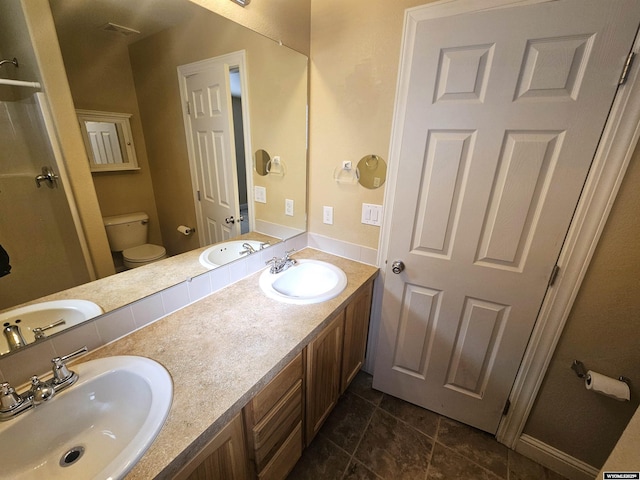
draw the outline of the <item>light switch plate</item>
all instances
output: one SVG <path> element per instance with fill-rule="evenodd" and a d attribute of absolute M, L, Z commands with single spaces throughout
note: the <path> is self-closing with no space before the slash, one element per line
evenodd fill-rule
<path fill-rule="evenodd" d="M 267 203 L 266 196 L 266 188 L 264 187 L 258 186 L 254 186 L 254 201 L 260 203 Z"/>
<path fill-rule="evenodd" d="M 382 214 L 382 205 L 369 204 L 363 203 L 362 206 L 362 214 L 361 223 L 369 225 L 381 226 Z"/>
<path fill-rule="evenodd" d="M 293 216 L 294 214 L 294 201 L 290 199 L 285 199 L 285 215 L 289 216 Z"/>

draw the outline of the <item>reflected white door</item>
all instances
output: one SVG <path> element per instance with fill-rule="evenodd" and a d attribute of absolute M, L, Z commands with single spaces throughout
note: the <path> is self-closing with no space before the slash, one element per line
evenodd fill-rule
<path fill-rule="evenodd" d="M 618 80 L 638 27 L 640 3 L 634 0 L 563 0 L 434 19 L 421 19 L 417 12 L 411 38 L 407 42 L 400 85 L 405 84 L 396 119 L 403 127 L 396 140 L 400 145 L 388 247 L 381 323 L 373 387 L 495 434 L 525 349 L 617 89 Z M 401 259 L 407 268 L 399 275 L 391 272 L 392 261 Z"/>
<path fill-rule="evenodd" d="M 186 78 L 186 87 L 189 105 L 188 109 L 190 152 L 198 197 L 196 205 L 201 244 L 205 245 L 227 240 L 238 235 L 240 231 L 237 178 L 231 102 L 229 83 L 229 65 L 224 61 L 216 62 L 214 58 L 206 70 L 191 75 Z"/>
<path fill-rule="evenodd" d="M 123 163 L 121 151 L 121 147 L 115 123 L 104 122 L 86 121 L 85 124 L 93 155 L 94 162 L 97 164 L 119 164 Z"/>

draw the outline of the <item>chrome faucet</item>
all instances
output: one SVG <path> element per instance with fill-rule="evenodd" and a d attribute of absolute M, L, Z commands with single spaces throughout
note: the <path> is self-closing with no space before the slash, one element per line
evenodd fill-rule
<path fill-rule="evenodd" d="M 292 250 L 285 252 L 284 257 L 280 258 L 274 257 L 265 263 L 268 265 L 271 265 L 270 272 L 271 274 L 275 274 L 280 273 L 288 268 L 297 264 L 297 260 L 290 258 L 290 254 L 291 254 L 296 250 L 292 249 Z"/>
<path fill-rule="evenodd" d="M 246 242 L 241 245 L 244 249 L 239 252 L 240 255 L 249 255 L 256 252 L 255 248 L 250 244 Z"/>
<path fill-rule="evenodd" d="M 54 397 L 57 392 L 69 387 L 75 383 L 78 379 L 78 375 L 68 369 L 65 363 L 66 361 L 88 351 L 86 346 L 78 350 L 62 357 L 56 357 L 52 359 L 53 368 L 52 366 L 53 377 L 49 380 L 43 382 L 36 376 L 31 377 L 31 387 L 26 391 L 21 394 L 16 393 L 15 389 L 7 382 L 0 384 L 0 421 L 5 421 L 15 417 L 21 413 L 27 410 L 50 400 Z"/>
<path fill-rule="evenodd" d="M 3 331 L 10 351 L 12 351 L 27 345 L 27 342 L 22 334 L 20 327 L 16 324 L 5 324 Z"/>

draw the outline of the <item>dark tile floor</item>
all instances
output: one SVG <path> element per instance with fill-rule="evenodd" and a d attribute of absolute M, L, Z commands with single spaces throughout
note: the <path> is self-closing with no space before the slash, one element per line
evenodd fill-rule
<path fill-rule="evenodd" d="M 289 476 L 287 480 L 365 480 L 384 479 L 457 480 L 560 480 L 564 478 L 500 444 L 490 435 L 372 389 L 370 375 L 360 372 Z"/>

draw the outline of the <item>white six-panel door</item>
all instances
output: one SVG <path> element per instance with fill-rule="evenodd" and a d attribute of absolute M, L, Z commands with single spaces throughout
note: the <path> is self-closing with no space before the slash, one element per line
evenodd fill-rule
<path fill-rule="evenodd" d="M 227 240 L 238 235 L 240 231 L 237 178 L 231 102 L 229 83 L 229 65 L 223 60 L 216 62 L 212 59 L 207 69 L 186 77 L 186 87 L 188 102 L 188 132 L 192 165 L 195 169 L 199 199 L 196 205 L 201 244 L 206 245 Z"/>
<path fill-rule="evenodd" d="M 375 367 L 373 387 L 495 434 L 511 388 L 616 91 L 618 80 L 638 27 L 640 3 L 633 0 L 562 0 L 553 2 L 426 20 L 417 20 L 411 38 L 405 40 L 406 71 L 401 71 L 400 84 L 408 84 L 395 120 L 402 124 L 396 180 L 387 253 L 381 325 Z M 393 260 L 402 260 L 406 268 L 400 275 L 390 272 Z"/>

